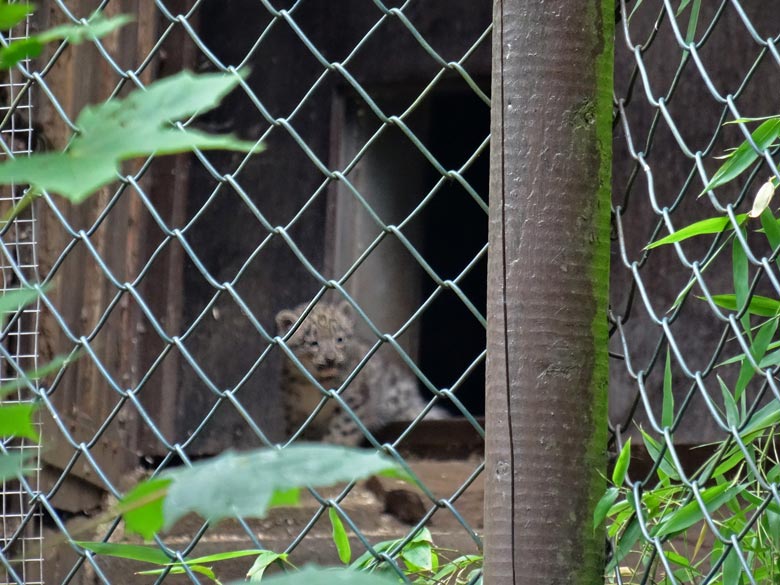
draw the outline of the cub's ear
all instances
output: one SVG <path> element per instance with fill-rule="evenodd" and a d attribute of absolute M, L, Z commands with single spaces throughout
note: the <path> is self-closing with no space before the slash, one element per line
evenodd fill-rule
<path fill-rule="evenodd" d="M 336 310 L 344 317 L 350 321 L 354 321 L 354 312 L 352 307 L 347 300 L 343 300 L 335 305 Z"/>
<path fill-rule="evenodd" d="M 298 319 L 298 315 L 290 310 L 282 310 L 275 316 L 275 320 L 277 328 L 277 335 L 283 336 L 291 329 Z"/>

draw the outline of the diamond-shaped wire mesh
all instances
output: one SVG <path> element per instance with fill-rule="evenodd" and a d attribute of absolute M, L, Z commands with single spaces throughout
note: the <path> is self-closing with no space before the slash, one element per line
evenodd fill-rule
<path fill-rule="evenodd" d="M 758 154 L 756 163 L 734 180 L 709 192 L 704 190 L 724 160 L 716 158 L 747 141 L 760 122 L 740 119 L 778 115 L 780 17 L 766 4 L 726 0 L 719 2 L 678 2 L 667 0 L 621 3 L 616 46 L 616 97 L 611 324 L 611 422 L 618 452 L 631 436 L 633 455 L 624 492 L 611 512 L 614 568 L 607 580 L 637 583 L 766 583 L 777 579 L 777 463 L 775 437 L 779 400 L 775 348 L 776 311 L 757 308 L 764 297 L 772 308 L 780 292 L 773 218 L 742 220 L 762 184 L 778 175 L 775 140 L 760 145 L 749 139 L 747 149 Z M 726 218 L 716 229 L 686 240 L 681 229 L 707 218 Z M 646 249 L 646 245 L 677 232 L 680 242 Z"/>
<path fill-rule="evenodd" d="M 262 522 L 242 520 L 214 527 L 191 520 L 155 541 L 171 557 L 242 548 L 269 548 L 324 562 L 336 562 L 323 511 L 337 507 L 363 549 L 387 538 L 411 538 L 420 526 L 429 525 L 438 544 L 469 553 L 481 550 L 481 457 L 483 393 L 490 38 L 490 6 L 463 5 L 460 12 L 416 2 L 230 2 L 211 1 L 137 3 L 119 0 L 98 3 L 105 14 L 132 13 L 136 23 L 108 37 L 76 47 L 64 43 L 12 72 L 23 79 L 23 99 L 12 103 L 18 114 L 32 94 L 43 142 L 62 149 L 77 130 L 75 119 L 83 105 L 117 97 L 185 67 L 237 76 L 246 67 L 251 73 L 222 106 L 187 124 L 266 143 L 262 155 L 202 153 L 165 159 L 154 157 L 126 166 L 116 183 L 77 208 L 48 193 L 38 201 L 40 275 L 30 274 L 21 257 L 5 254 L 16 282 L 49 285 L 42 298 L 40 349 L 29 343 L 29 350 L 43 361 L 62 355 L 77 357 L 41 385 L 44 472 L 40 486 L 23 486 L 30 513 L 45 513 L 47 530 L 45 577 L 49 582 L 123 581 L 135 569 L 79 549 L 73 540 L 123 540 L 119 521 L 84 529 L 84 518 L 93 516 L 142 477 L 232 448 L 290 445 L 304 436 L 306 428 L 285 429 L 280 370 L 287 357 L 303 368 L 285 337 L 277 336 L 273 316 L 283 309 L 347 300 L 356 316 L 356 328 L 371 349 L 409 368 L 427 405 L 448 410 L 450 420 L 427 424 L 424 410 L 383 430 L 363 420 L 349 402 L 349 384 L 321 388 L 320 409 L 334 402 L 351 413 L 364 443 L 384 450 L 419 477 L 424 489 L 410 494 L 420 511 L 402 519 L 386 500 L 388 487 L 314 492 L 301 510 L 286 510 Z M 97 7 L 91 1 L 44 1 L 33 19 L 40 28 L 83 20 Z M 19 554 L 9 544 L 0 555 L 5 565 Z M 456 464 L 444 452 L 475 454 Z M 248 567 L 237 564 L 226 573 L 241 578 Z M 9 572 L 12 582 L 35 582 Z"/>

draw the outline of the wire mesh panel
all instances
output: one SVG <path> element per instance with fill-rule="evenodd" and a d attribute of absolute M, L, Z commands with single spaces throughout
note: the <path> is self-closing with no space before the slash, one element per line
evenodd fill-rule
<path fill-rule="evenodd" d="M 775 205 L 759 201 L 773 192 L 778 180 L 776 121 L 780 83 L 780 57 L 776 47 L 780 26 L 777 13 L 766 4 L 734 1 L 708 2 L 645 1 L 621 2 L 616 53 L 616 83 L 614 233 L 611 315 L 612 337 L 611 421 L 619 457 L 604 510 L 612 546 L 607 580 L 636 583 L 766 583 L 777 579 L 777 469 L 776 432 L 778 403 L 776 344 L 778 279 Z"/>
<path fill-rule="evenodd" d="M 111 35 L 74 47 L 65 42 L 12 72 L 24 82 L 24 101 L 34 97 L 45 144 L 64 149 L 77 130 L 76 115 L 86 104 L 113 99 L 184 68 L 242 76 L 239 88 L 218 108 L 185 124 L 265 143 L 262 155 L 211 152 L 125 164 L 115 183 L 77 207 L 47 192 L 36 203 L 42 235 L 37 242 L 41 276 L 29 273 L 20 255 L 8 257 L 20 282 L 43 284 L 39 358 L 74 357 L 41 385 L 43 444 L 42 489 L 23 484 L 22 500 L 34 500 L 47 517 L 46 581 L 51 582 L 124 582 L 133 567 L 78 547 L 75 540 L 123 540 L 121 522 L 86 523 L 141 478 L 233 448 L 283 447 L 308 439 L 366 445 L 386 451 L 420 480 L 419 489 L 380 481 L 311 494 L 301 509 L 279 511 L 263 522 L 239 519 L 213 528 L 192 518 L 155 541 L 171 557 L 244 548 L 270 548 L 306 560 L 336 563 L 326 509 L 337 508 L 361 553 L 381 540 L 400 539 L 398 550 L 428 525 L 437 544 L 466 554 L 480 551 L 483 387 L 485 347 L 485 290 L 490 9 L 489 3 L 434 6 L 420 2 L 239 2 L 199 1 L 137 2 L 124 0 L 99 3 L 103 14 L 131 13 L 136 22 Z M 91 1 L 43 2 L 34 20 L 40 28 L 84 21 L 96 7 Z M 248 567 L 239 560 L 218 575 L 243 577 Z M 315 345 L 324 359 L 322 364 L 304 350 Z M 312 344 L 312 324 L 320 324 L 320 337 Z M 296 401 L 302 383 L 309 394 Z"/>
<path fill-rule="evenodd" d="M 3 583 L 23 581 L 29 583 L 40 583 L 42 578 L 42 520 L 40 510 L 30 500 L 39 487 L 40 459 L 39 445 L 27 438 L 6 438 L 3 442 L 3 453 L 22 455 L 30 472 L 25 481 L 5 480 L 0 491 L 2 502 L 2 521 Z M 38 302 L 3 314 L 2 344 L 0 348 L 0 383 L 9 389 L 19 382 L 23 372 L 34 372 L 38 364 Z M 0 147 L 3 158 L 29 155 L 33 147 L 31 96 L 28 85 L 18 70 L 5 72 L 0 83 L 0 110 L 2 117 L 0 128 Z M 30 208 L 10 221 L 4 218 L 0 236 L 2 279 L 2 291 L 6 293 L 19 290 L 25 280 L 36 280 L 37 271 L 35 211 Z M 5 393 L 2 399 L 4 404 L 29 402 L 34 399 L 34 383 L 29 381 L 19 389 Z M 22 187 L 5 187 L 0 195 L 0 206 L 5 217 L 22 196 Z M 29 38 L 29 22 L 25 22 L 2 34 L 2 42 L 6 43 Z"/>

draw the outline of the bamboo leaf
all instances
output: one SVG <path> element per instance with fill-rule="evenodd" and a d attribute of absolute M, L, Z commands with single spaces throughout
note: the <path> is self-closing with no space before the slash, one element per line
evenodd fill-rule
<path fill-rule="evenodd" d="M 337 512 L 334 508 L 329 508 L 328 511 L 332 529 L 332 537 L 340 560 L 344 565 L 348 565 L 351 560 L 351 549 L 350 542 L 343 524 Z"/>
<path fill-rule="evenodd" d="M 738 426 L 739 422 L 739 411 L 733 395 L 719 375 L 717 378 L 720 386 L 726 412 L 727 424 L 732 427 Z"/>
<path fill-rule="evenodd" d="M 674 419 L 674 399 L 672 383 L 671 360 L 669 348 L 667 347 L 665 366 L 664 370 L 663 389 L 662 418 L 662 426 L 667 428 L 672 426 Z"/>
<path fill-rule="evenodd" d="M 625 479 L 628 469 L 630 461 L 631 437 L 625 442 L 617 459 L 612 474 L 612 481 L 614 485 L 618 487 L 622 485 Z"/>
<path fill-rule="evenodd" d="M 748 306 L 748 313 L 765 317 L 774 317 L 780 314 L 780 301 L 771 298 L 758 295 L 753 295 Z M 735 312 L 743 308 L 738 305 L 734 294 L 723 294 L 719 295 L 712 295 L 711 300 L 715 305 L 728 310 L 735 311 Z M 704 301 L 705 297 L 696 297 Z"/>
<path fill-rule="evenodd" d="M 770 209 L 766 208 L 759 218 L 765 235 L 773 252 L 780 247 L 780 225 Z"/>
<path fill-rule="evenodd" d="M 594 532 L 600 527 L 606 518 L 608 513 L 611 509 L 620 492 L 617 487 L 611 487 L 606 490 L 605 494 L 601 497 L 594 510 L 593 525 Z"/>
<path fill-rule="evenodd" d="M 778 318 L 772 318 L 761 326 L 750 348 L 754 361 L 760 364 L 766 353 L 768 347 L 778 328 Z M 757 374 L 749 360 L 745 359 L 742 363 L 734 392 L 735 399 L 739 400 L 750 381 Z"/>
<path fill-rule="evenodd" d="M 764 211 L 768 209 L 775 192 L 776 188 L 771 178 L 762 185 L 756 194 L 753 205 L 750 212 L 748 213 L 748 217 L 753 218 L 757 218 L 761 216 Z"/>
<path fill-rule="evenodd" d="M 156 545 L 143 545 L 120 543 L 100 542 L 76 541 L 75 544 L 96 554 L 145 562 L 160 565 L 167 565 L 172 563 L 172 559 L 167 555 Z"/>
<path fill-rule="evenodd" d="M 647 245 L 645 249 L 652 249 L 657 247 L 682 241 L 699 235 L 716 234 L 728 229 L 734 229 L 728 216 L 724 216 L 705 219 L 686 226 L 663 238 Z M 741 225 L 745 220 L 748 214 L 740 214 L 736 216 L 737 223 Z"/>
<path fill-rule="evenodd" d="M 218 585 L 222 585 L 211 568 L 201 565 L 189 565 L 188 563 L 186 570 L 184 565 L 179 564 L 173 566 L 168 569 L 164 568 L 141 571 L 136 572 L 137 575 L 159 575 L 167 571 L 171 574 L 185 574 L 187 570 L 204 575 L 213 581 Z"/>
<path fill-rule="evenodd" d="M 638 520 L 635 516 L 625 529 L 618 540 L 616 550 L 612 558 L 607 565 L 605 571 L 609 573 L 614 570 L 617 566 L 633 549 L 641 534 L 641 531 Z"/>
<path fill-rule="evenodd" d="M 662 458 L 661 455 L 663 449 L 661 445 L 646 432 L 642 429 L 640 429 L 645 446 L 653 461 L 661 460 L 658 468 L 659 476 L 662 472 L 668 477 L 679 481 L 679 475 L 667 449 Z"/>
<path fill-rule="evenodd" d="M 735 550 L 732 548 L 728 553 L 722 565 L 722 581 L 723 585 L 739 585 L 742 569 L 741 564 Z"/>
<path fill-rule="evenodd" d="M 733 180 L 750 167 L 759 158 L 759 153 L 754 150 L 750 143 L 746 140 L 738 146 L 725 162 L 714 174 L 710 181 L 698 196 L 700 196 L 708 191 L 723 185 Z M 780 135 L 780 119 L 774 118 L 765 121 L 750 135 L 760 152 L 766 150 Z"/>
<path fill-rule="evenodd" d="M 285 553 L 275 553 L 274 551 L 261 551 L 248 572 L 246 577 L 251 582 L 260 582 L 267 567 L 278 560 L 286 561 L 288 555 Z"/>
<path fill-rule="evenodd" d="M 658 524 L 652 535 L 661 538 L 681 532 L 692 526 L 704 518 L 704 513 L 697 500 L 694 499 L 667 516 L 665 520 Z M 727 502 L 740 494 L 745 489 L 744 485 L 729 486 L 726 483 L 708 488 L 700 494 L 707 513 L 711 514 Z"/>
<path fill-rule="evenodd" d="M 749 267 L 747 255 L 739 239 L 735 237 L 732 243 L 732 265 L 733 281 L 736 301 L 735 302 L 736 306 L 741 307 L 747 303 L 749 295 L 750 284 L 749 271 Z M 746 312 L 742 317 L 741 322 L 743 329 L 746 333 L 748 339 L 751 339 L 751 332 L 750 313 Z M 742 229 L 743 235 L 746 231 Z"/>

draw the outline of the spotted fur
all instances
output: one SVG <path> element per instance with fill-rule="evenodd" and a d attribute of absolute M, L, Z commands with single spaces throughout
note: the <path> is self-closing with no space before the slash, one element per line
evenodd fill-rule
<path fill-rule="evenodd" d="M 350 377 L 369 351 L 370 346 L 354 334 L 354 320 L 349 303 L 332 304 L 320 302 L 316 305 L 287 341 L 287 345 L 304 367 L 306 372 L 288 358 L 284 361 L 282 389 L 288 433 L 294 433 L 303 425 L 322 400 L 323 392 L 310 380 L 310 375 L 326 390 L 340 388 L 346 379 Z M 414 419 L 426 405 L 419 393 L 416 378 L 406 369 L 377 351 L 351 380 L 340 396 L 346 404 L 370 431 L 375 431 L 390 422 Z M 315 418 L 307 424 L 302 436 L 307 439 L 354 446 L 362 441 L 363 436 L 353 417 L 333 399 L 329 399 Z M 303 304 L 292 310 L 282 310 L 276 316 L 277 333 L 283 337 L 295 326 L 307 305 Z M 448 415 L 442 408 L 434 407 L 425 418 L 443 418 Z"/>

